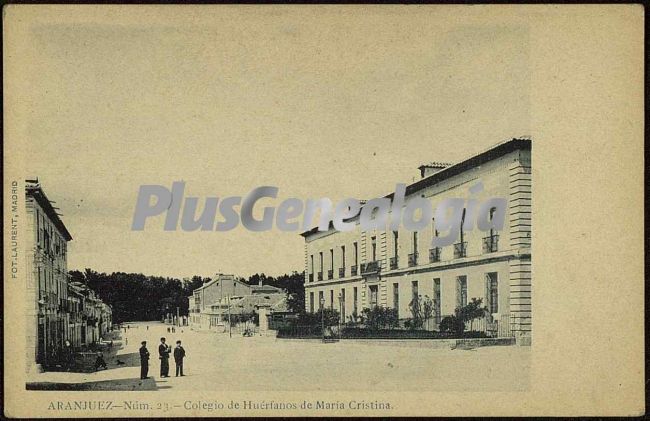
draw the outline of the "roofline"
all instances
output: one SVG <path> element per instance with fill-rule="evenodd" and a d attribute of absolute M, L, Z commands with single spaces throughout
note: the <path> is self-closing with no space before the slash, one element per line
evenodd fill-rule
<path fill-rule="evenodd" d="M 26 195 L 34 198 L 38 203 L 59 231 L 67 241 L 71 241 L 72 237 L 49 200 L 46 195 L 41 186 L 40 183 L 34 183 L 26 180 L 25 189 Z"/>
<path fill-rule="evenodd" d="M 517 150 L 531 150 L 532 142 L 530 139 L 520 138 L 515 138 L 498 144 L 482 152 L 456 164 L 450 166 L 417 181 L 411 184 L 406 186 L 405 196 L 406 196 L 459 174 L 469 169 L 480 165 Z M 313 228 L 300 234 L 303 238 L 319 232 L 328 232 L 318 230 L 318 226 Z M 383 197 L 393 200 L 394 192 L 393 192 Z M 333 228 L 333 222 L 330 220 L 328 231 Z M 349 221 L 355 219 L 357 216 L 344 220 Z"/>

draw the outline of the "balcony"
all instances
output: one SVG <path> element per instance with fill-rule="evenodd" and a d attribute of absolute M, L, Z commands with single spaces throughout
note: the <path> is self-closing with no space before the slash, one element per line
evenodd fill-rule
<path fill-rule="evenodd" d="M 350 267 L 351 272 L 351 276 L 357 276 L 358 272 L 358 265 L 354 265 Z"/>
<path fill-rule="evenodd" d="M 345 269 L 346 268 L 342 267 L 340 268 L 339 269 L 339 278 L 344 278 L 345 276 Z"/>
<path fill-rule="evenodd" d="M 483 252 L 486 253 L 490 253 L 497 252 L 498 250 L 498 243 L 499 235 L 491 235 L 493 236 L 484 237 L 483 240 Z"/>
<path fill-rule="evenodd" d="M 460 242 L 462 243 L 458 243 L 454 244 L 454 258 L 462 258 L 467 257 L 467 242 Z"/>
<path fill-rule="evenodd" d="M 373 261 L 361 265 L 361 273 L 362 275 L 378 273 L 381 269 L 381 265 L 380 261 Z"/>
<path fill-rule="evenodd" d="M 333 279 L 333 271 L 334 273 L 333 269 L 329 269 L 327 275 L 328 273 L 328 279 Z"/>
<path fill-rule="evenodd" d="M 318 281 L 322 281 L 323 279 L 323 272 L 318 272 L 317 275 L 317 279 Z"/>
<path fill-rule="evenodd" d="M 418 252 L 413 252 L 415 253 L 410 253 L 408 256 L 408 266 L 411 267 L 416 266 L 418 263 Z"/>
<path fill-rule="evenodd" d="M 439 262 L 441 253 L 441 248 L 437 247 L 436 247 L 429 250 L 429 262 L 432 263 Z"/>
<path fill-rule="evenodd" d="M 313 282 L 314 280 L 314 274 L 312 273 L 310 273 L 308 279 L 309 282 Z"/>
<path fill-rule="evenodd" d="M 398 268 L 398 256 L 396 256 L 391 258 L 390 259 L 390 263 L 389 261 L 390 267 L 390 269 L 393 270 Z"/>

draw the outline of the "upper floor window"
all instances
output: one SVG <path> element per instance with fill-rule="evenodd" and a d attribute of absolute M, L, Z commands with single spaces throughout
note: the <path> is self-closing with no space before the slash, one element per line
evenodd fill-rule
<path fill-rule="evenodd" d="M 415 231 L 413 233 L 413 240 L 412 249 L 414 254 L 417 254 L 418 250 L 418 233 L 419 232 Z"/>
<path fill-rule="evenodd" d="M 371 248 L 372 246 L 371 255 L 371 261 L 376 261 L 376 248 L 377 250 L 376 238 L 374 235 L 371 239 Z"/>
<path fill-rule="evenodd" d="M 393 252 L 394 257 L 398 257 L 398 246 L 399 232 L 397 231 L 393 231 L 394 254 Z"/>

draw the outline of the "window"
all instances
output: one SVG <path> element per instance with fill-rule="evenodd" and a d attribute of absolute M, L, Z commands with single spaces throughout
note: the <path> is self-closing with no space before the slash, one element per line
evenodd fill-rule
<path fill-rule="evenodd" d="M 489 211 L 489 221 L 492 222 L 494 218 L 494 215 L 496 211 L 496 207 L 492 207 Z M 495 233 L 495 232 L 491 223 L 490 233 L 490 237 L 494 237 Z"/>
<path fill-rule="evenodd" d="M 354 253 L 354 263 L 353 261 L 354 266 L 358 266 L 358 243 L 356 242 L 353 243 Z"/>
<path fill-rule="evenodd" d="M 369 287 L 370 293 L 370 307 L 371 309 L 377 307 L 378 303 L 378 286 L 376 285 L 372 285 Z"/>
<path fill-rule="evenodd" d="M 345 322 L 346 318 L 346 298 L 345 289 L 341 289 L 340 296 L 341 297 L 340 308 L 341 319 L 344 323 Z"/>
<path fill-rule="evenodd" d="M 311 291 L 309 296 L 310 298 L 310 312 L 313 313 L 314 313 L 314 293 L 312 292 Z"/>
<path fill-rule="evenodd" d="M 394 247 L 394 251 L 393 255 L 396 259 L 398 256 L 398 244 L 399 232 L 397 231 L 393 231 Z"/>
<path fill-rule="evenodd" d="M 334 253 L 333 249 L 330 249 L 330 269 L 333 273 L 334 265 Z"/>
<path fill-rule="evenodd" d="M 358 289 L 359 288 L 355 287 L 353 289 L 353 313 L 355 316 L 358 315 Z"/>
<path fill-rule="evenodd" d="M 345 269 L 346 265 L 345 247 L 344 245 L 342 246 L 341 247 L 341 268 Z"/>
<path fill-rule="evenodd" d="M 464 225 L 466 213 L 466 209 L 464 207 L 462 214 L 460 225 L 460 242 L 461 244 L 464 243 Z"/>
<path fill-rule="evenodd" d="M 324 301 L 324 295 L 323 291 L 319 291 L 319 310 L 321 310 L 323 309 Z"/>
<path fill-rule="evenodd" d="M 313 253 L 310 257 L 310 273 L 313 274 L 314 272 L 314 258 Z"/>
<path fill-rule="evenodd" d="M 393 283 L 393 306 L 396 311 L 397 311 L 398 317 L 399 319 L 399 284 L 397 283 Z"/>
<path fill-rule="evenodd" d="M 330 308 L 333 309 L 334 307 L 334 290 L 330 290 Z"/>
<path fill-rule="evenodd" d="M 419 296 L 419 290 L 418 292 L 419 286 L 418 281 L 412 281 L 412 297 L 414 300 L 418 298 Z"/>
<path fill-rule="evenodd" d="M 433 311 L 434 321 L 437 325 L 441 320 L 441 282 L 439 278 L 434 279 L 433 303 Z"/>
<path fill-rule="evenodd" d="M 371 238 L 371 244 L 372 248 L 371 261 L 376 261 L 376 248 L 377 246 L 376 241 L 376 237 L 374 236 L 372 237 Z"/>
<path fill-rule="evenodd" d="M 419 232 L 415 231 L 413 233 L 413 242 L 412 249 L 414 254 L 417 254 L 418 250 L 418 233 Z"/>
<path fill-rule="evenodd" d="M 491 273 L 487 273 L 485 281 L 486 283 L 486 305 L 491 313 L 498 313 L 499 309 L 498 302 L 499 298 L 498 293 L 498 274 L 495 272 Z"/>
<path fill-rule="evenodd" d="M 322 274 L 324 265 L 323 260 L 323 252 L 321 252 L 319 253 L 320 257 L 320 271 Z"/>
<path fill-rule="evenodd" d="M 467 305 L 467 276 L 457 276 L 457 307 L 463 307 Z"/>
<path fill-rule="evenodd" d="M 433 237 L 437 237 L 439 236 L 439 232 L 436 228 L 435 222 L 435 218 L 432 218 L 432 233 Z"/>

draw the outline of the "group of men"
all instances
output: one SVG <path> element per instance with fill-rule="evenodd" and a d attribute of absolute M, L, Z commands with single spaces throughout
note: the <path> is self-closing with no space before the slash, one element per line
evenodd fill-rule
<path fill-rule="evenodd" d="M 160 363 L 160 378 L 169 377 L 169 358 L 172 351 L 171 347 L 166 344 L 166 338 L 162 337 L 158 348 Z M 184 349 L 181 345 L 181 340 L 176 341 L 176 346 L 173 350 L 173 354 L 176 367 L 176 376 L 184 376 L 183 371 L 183 361 L 186 354 Z M 141 373 L 141 379 L 148 379 L 149 359 L 150 354 L 146 347 L 146 341 L 142 341 L 140 349 Z"/>

